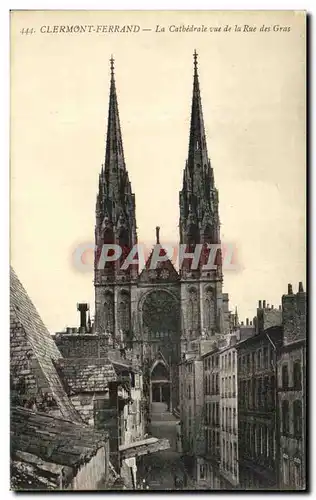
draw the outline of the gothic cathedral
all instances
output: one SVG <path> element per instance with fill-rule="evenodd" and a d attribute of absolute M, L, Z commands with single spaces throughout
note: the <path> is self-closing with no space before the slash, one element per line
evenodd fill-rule
<path fill-rule="evenodd" d="M 96 204 L 95 249 L 95 332 L 100 335 L 107 334 L 113 343 L 122 344 L 133 352 L 141 364 L 148 383 L 149 402 L 166 402 L 170 411 L 179 405 L 178 364 L 186 351 L 192 349 L 195 340 L 201 337 L 212 339 L 228 332 L 229 325 L 228 295 L 222 293 L 222 270 L 221 251 L 217 253 L 214 269 L 203 271 L 203 265 L 208 259 L 208 244 L 220 244 L 220 231 L 218 191 L 215 186 L 213 169 L 208 156 L 198 75 L 197 56 L 194 52 L 193 96 L 192 100 L 188 158 L 183 172 L 183 184 L 179 197 L 180 210 L 179 227 L 179 243 L 191 254 L 199 244 L 202 249 L 199 265 L 192 269 L 192 258 L 185 258 L 177 271 L 170 259 L 160 262 L 154 270 L 150 264 L 155 247 L 142 270 L 138 271 L 138 265 L 121 266 L 137 243 L 137 229 L 135 207 L 135 199 L 125 162 L 117 99 L 113 59 L 111 59 L 111 76 L 105 160 L 99 175 L 99 186 Z M 113 244 L 119 245 L 122 250 L 120 259 L 106 262 L 103 266 L 99 265 L 103 247 Z M 156 227 L 158 252 L 164 252 L 159 240 L 159 227 Z"/>

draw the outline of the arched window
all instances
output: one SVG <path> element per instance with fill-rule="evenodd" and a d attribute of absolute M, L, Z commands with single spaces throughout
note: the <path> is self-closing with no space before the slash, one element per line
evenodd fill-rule
<path fill-rule="evenodd" d="M 188 324 L 189 330 L 195 331 L 198 327 L 198 299 L 197 290 L 195 289 L 190 289 L 189 293 L 188 308 Z"/>
<path fill-rule="evenodd" d="M 289 385 L 289 381 L 288 366 L 289 365 L 285 364 L 282 367 L 282 385 L 283 389 L 287 389 Z"/>
<path fill-rule="evenodd" d="M 300 361 L 296 361 L 295 363 L 294 361 L 293 379 L 294 377 L 294 389 L 297 390 L 301 390 L 302 385 L 301 374 L 301 365 Z"/>
<path fill-rule="evenodd" d="M 104 309 L 105 323 L 104 321 L 106 331 L 112 333 L 114 332 L 114 301 L 113 294 L 110 292 L 106 292 L 105 296 Z"/>
<path fill-rule="evenodd" d="M 215 327 L 215 302 L 213 290 L 209 287 L 206 291 L 206 297 L 204 305 L 204 311 L 205 327 L 208 329 Z"/>
<path fill-rule="evenodd" d="M 282 402 L 282 430 L 284 435 L 287 435 L 289 432 L 289 402 L 286 400 Z"/>
<path fill-rule="evenodd" d="M 296 437 L 301 437 L 302 433 L 302 404 L 300 400 L 295 400 L 293 404 L 294 422 L 294 433 Z"/>
<path fill-rule="evenodd" d="M 121 292 L 119 298 L 118 315 L 120 328 L 123 332 L 124 333 L 130 330 L 130 307 L 129 294 L 125 292 Z"/>

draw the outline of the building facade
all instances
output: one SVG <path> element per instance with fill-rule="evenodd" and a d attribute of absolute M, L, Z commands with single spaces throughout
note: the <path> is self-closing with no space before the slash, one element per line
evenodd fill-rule
<path fill-rule="evenodd" d="M 297 294 L 293 293 L 292 285 L 288 285 L 288 293 L 282 297 L 283 321 L 283 342 L 279 352 L 277 372 L 278 402 L 278 410 L 280 416 L 278 430 L 280 449 L 279 464 L 280 474 L 279 481 L 281 490 L 304 490 L 306 486 L 306 430 L 305 426 L 306 420 L 306 294 L 303 290 L 303 286 L 300 282 Z"/>
<path fill-rule="evenodd" d="M 221 460 L 220 465 L 221 475 L 228 481 L 227 488 L 236 487 L 239 483 L 238 446 L 238 404 L 237 351 L 236 347 L 237 337 L 234 335 L 228 339 L 228 346 L 220 351 L 220 365 L 221 369 L 220 376 L 220 413 L 221 423 L 220 430 Z"/>
<path fill-rule="evenodd" d="M 282 326 L 273 326 L 237 344 L 238 362 L 238 422 L 239 440 L 238 447 L 240 488 L 245 489 L 276 489 L 278 484 L 277 471 L 277 445 L 276 426 L 277 422 L 276 385 L 277 352 L 282 339 Z"/>

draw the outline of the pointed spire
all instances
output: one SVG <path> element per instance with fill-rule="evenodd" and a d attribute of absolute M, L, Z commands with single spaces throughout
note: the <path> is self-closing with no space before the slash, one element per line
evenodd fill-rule
<path fill-rule="evenodd" d="M 119 115 L 117 96 L 114 73 L 114 59 L 111 55 L 110 62 L 110 70 L 111 74 L 110 85 L 110 94 L 108 116 L 107 138 L 106 142 L 105 163 L 104 167 L 105 177 L 109 183 L 110 178 L 114 187 L 118 183 L 117 173 L 120 169 L 125 171 L 125 163 L 124 159 L 122 138 Z"/>
<path fill-rule="evenodd" d="M 208 164 L 208 159 L 204 124 L 200 91 L 198 72 L 198 55 L 195 49 L 193 56 L 194 60 L 194 68 L 193 91 L 191 113 L 191 120 L 189 144 L 189 151 L 188 162 L 191 170 L 196 169 L 199 164 L 201 169 Z"/>

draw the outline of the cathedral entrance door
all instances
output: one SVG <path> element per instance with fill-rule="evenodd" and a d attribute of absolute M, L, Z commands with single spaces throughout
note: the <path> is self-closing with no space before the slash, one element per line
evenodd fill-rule
<path fill-rule="evenodd" d="M 152 402 L 161 402 L 161 395 L 160 386 L 157 384 L 153 384 L 152 389 Z"/>

